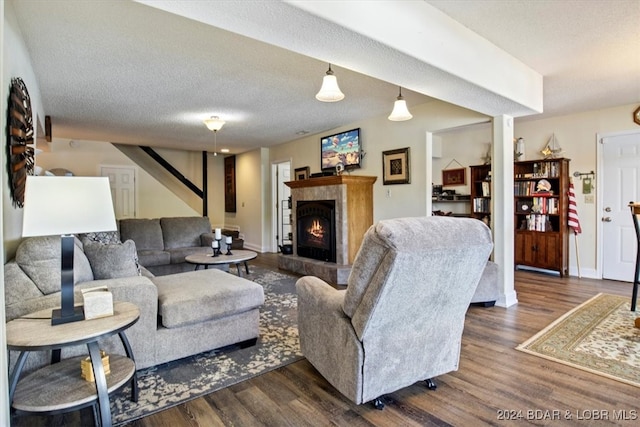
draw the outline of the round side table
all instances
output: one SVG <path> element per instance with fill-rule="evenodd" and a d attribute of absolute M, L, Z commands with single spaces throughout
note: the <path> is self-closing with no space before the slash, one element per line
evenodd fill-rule
<path fill-rule="evenodd" d="M 100 426 L 107 427 L 112 426 L 109 398 L 109 394 L 131 381 L 132 389 L 132 400 L 137 401 L 138 391 L 134 356 L 124 331 L 137 322 L 140 314 L 137 306 L 128 302 L 114 302 L 114 315 L 106 317 L 51 326 L 51 309 L 42 310 L 13 320 L 6 324 L 7 349 L 21 351 L 10 378 L 9 394 L 11 405 L 17 412 L 55 414 L 79 409 L 93 405 L 95 415 Z M 56 356 L 63 347 L 87 344 L 96 384 L 86 381 L 80 375 L 80 366 L 83 356 L 56 361 Z M 110 375 L 106 377 L 97 340 L 119 334 L 127 356 L 110 355 Z M 54 350 L 54 363 L 20 378 L 29 351 Z"/>

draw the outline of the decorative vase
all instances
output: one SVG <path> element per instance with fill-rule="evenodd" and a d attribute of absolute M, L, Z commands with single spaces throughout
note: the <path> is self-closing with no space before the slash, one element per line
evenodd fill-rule
<path fill-rule="evenodd" d="M 520 138 L 517 139 L 515 146 L 515 150 L 514 155 L 515 161 L 524 161 L 525 159 L 525 143 L 524 139 L 520 137 Z"/>

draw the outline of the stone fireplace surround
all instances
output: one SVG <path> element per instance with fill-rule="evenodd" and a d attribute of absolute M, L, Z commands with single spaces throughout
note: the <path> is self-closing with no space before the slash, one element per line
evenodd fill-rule
<path fill-rule="evenodd" d="M 330 283 L 337 285 L 346 285 L 353 261 L 360 246 L 364 233 L 373 223 L 373 185 L 377 178 L 369 176 L 342 175 L 338 176 L 317 177 L 304 180 L 292 181 L 285 183 L 291 188 L 292 204 L 292 224 L 296 223 L 295 212 L 298 201 L 329 200 L 335 200 L 336 250 L 336 262 L 332 263 L 303 257 L 297 255 L 297 228 L 293 226 L 293 233 L 294 251 L 292 255 L 280 255 L 278 259 L 279 268 L 295 272 L 299 274 L 316 276 Z"/>

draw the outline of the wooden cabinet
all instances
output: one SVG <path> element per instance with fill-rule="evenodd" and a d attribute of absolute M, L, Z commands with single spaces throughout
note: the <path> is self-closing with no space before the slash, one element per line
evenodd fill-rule
<path fill-rule="evenodd" d="M 490 226 L 491 214 L 491 193 L 492 189 L 491 184 L 491 164 L 486 165 L 470 166 L 470 196 L 471 208 L 470 206 L 471 217 L 481 220 Z"/>
<path fill-rule="evenodd" d="M 527 266 L 550 270 L 559 272 L 561 276 L 568 274 L 568 227 L 567 223 L 569 179 L 568 175 L 569 159 L 551 159 L 547 160 L 524 161 L 514 163 L 514 189 L 515 259 L 515 266 Z"/>

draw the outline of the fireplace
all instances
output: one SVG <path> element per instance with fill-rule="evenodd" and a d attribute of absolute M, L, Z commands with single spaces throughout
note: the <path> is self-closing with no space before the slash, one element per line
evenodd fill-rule
<path fill-rule="evenodd" d="M 322 261 L 336 262 L 336 238 L 335 215 L 335 200 L 316 200 L 314 201 L 297 201 L 296 209 L 297 255 Z"/>

